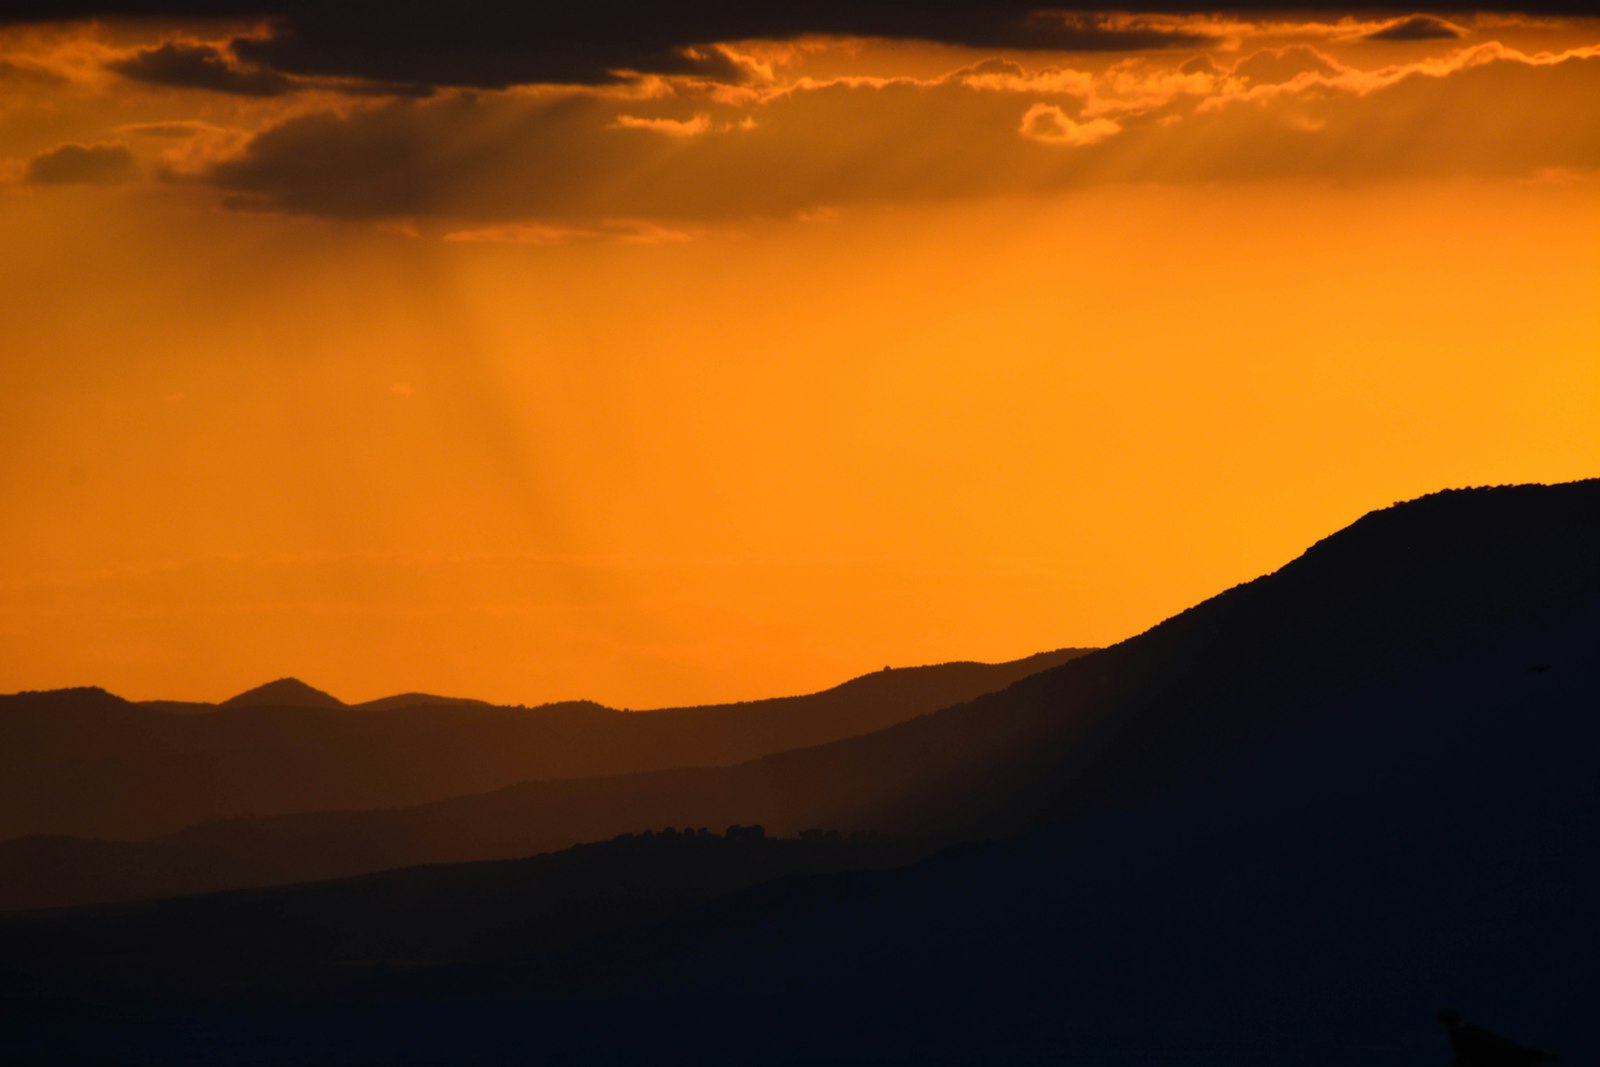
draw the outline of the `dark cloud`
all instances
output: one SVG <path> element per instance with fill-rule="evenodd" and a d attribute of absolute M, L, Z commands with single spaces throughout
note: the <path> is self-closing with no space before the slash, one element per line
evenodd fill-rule
<path fill-rule="evenodd" d="M 158 84 L 250 96 L 275 96 L 294 90 L 294 83 L 282 74 L 272 70 L 242 66 L 216 47 L 196 42 L 168 41 L 158 46 L 138 51 L 126 59 L 108 64 L 109 69 L 131 79 Z"/>
<path fill-rule="evenodd" d="M 389 83 L 491 88 L 521 83 L 605 84 L 619 71 L 693 75 L 736 81 L 740 71 L 719 52 L 692 46 L 748 38 L 791 38 L 806 34 L 850 34 L 1013 49 L 1120 51 L 1202 46 L 1211 39 L 1167 20 L 1098 16 L 1071 2 L 1040 13 L 1038 4 L 1021 0 L 811 0 L 803 3 L 706 0 L 689 5 L 625 0 L 503 2 L 499 0 L 337 0 L 220 0 L 216 4 L 191 0 L 63 0 L 59 3 L 12 5 L 13 19 L 134 14 L 271 19 L 272 35 L 233 40 L 233 53 L 241 60 L 285 74 L 315 77 L 354 77 Z M 166 45 L 163 52 L 131 67 L 131 76 L 237 92 L 273 92 L 272 84 L 243 75 L 219 53 Z"/>
<path fill-rule="evenodd" d="M 947 3 L 786 4 L 706 3 L 689 8 L 600 2 L 580 5 L 515 5 L 466 1 L 441 20 L 431 5 L 385 6 L 380 17 L 361 3 L 326 4 L 292 15 L 271 38 L 235 42 L 239 55 L 284 71 L 312 75 L 355 75 L 376 80 L 484 87 L 521 83 L 605 84 L 620 71 L 693 75 L 735 81 L 740 73 L 718 51 L 690 50 L 692 45 L 749 38 L 787 38 L 806 33 L 857 34 L 1006 48 L 1110 51 L 1197 46 L 1209 38 L 1184 30 L 1087 15 L 1035 15 L 1030 6 L 1004 0 L 983 6 Z"/>
<path fill-rule="evenodd" d="M 109 184 L 131 179 L 135 173 L 133 158 L 125 146 L 118 144 L 83 145 L 68 143 L 36 156 L 29 162 L 24 175 L 25 181 L 34 184 Z"/>
<path fill-rule="evenodd" d="M 1443 19 L 1432 16 L 1419 14 L 1390 24 L 1365 36 L 1369 40 L 1398 41 L 1418 41 L 1461 38 L 1464 34 L 1461 29 Z"/>
<path fill-rule="evenodd" d="M 515 3 L 496 0 L 108 0 L 17 0 L 0 8 L 0 21 L 105 16 L 197 17 L 271 21 L 272 36 L 240 38 L 231 43 L 237 58 L 285 74 L 316 78 L 356 78 L 391 84 L 494 88 L 527 83 L 606 84 L 620 71 L 694 75 L 736 81 L 739 73 L 721 53 L 693 46 L 740 39 L 787 39 L 807 34 L 850 34 L 1014 50 L 1131 51 L 1207 45 L 1207 37 L 1175 20 L 1157 15 L 1108 17 L 1096 13 L 1114 5 L 1080 0 L 851 0 L 700 0 L 672 5 L 654 0 L 525 0 Z M 1361 5 L 1363 14 L 1386 11 L 1409 16 L 1373 35 L 1383 41 L 1447 34 L 1451 25 L 1428 13 L 1450 14 L 1460 4 L 1391 5 L 1380 1 Z M 233 92 L 262 91 L 268 83 L 230 76 L 228 65 L 192 55 L 164 57 L 169 76 Z M 1593 0 L 1499 0 L 1495 8 L 1539 14 L 1593 14 Z M 1197 0 L 1156 0 L 1137 9 L 1167 15 L 1210 14 L 1217 6 Z M 1228 11 L 1282 11 L 1282 0 L 1234 0 Z"/>
<path fill-rule="evenodd" d="M 841 83 L 782 94 L 755 109 L 753 129 L 739 125 L 746 112 L 707 100 L 634 101 L 586 91 L 555 92 L 539 97 L 457 94 L 427 102 L 406 101 L 345 114 L 326 112 L 295 117 L 253 139 L 236 159 L 215 166 L 208 178 L 233 196 L 232 204 L 351 219 L 415 216 L 481 220 L 632 217 L 718 218 L 789 214 L 841 196 L 854 200 L 956 195 L 999 170 L 1007 187 L 1029 187 L 1045 157 L 1015 132 L 1030 101 L 1011 93 L 979 92 L 951 80 L 935 84 L 899 81 L 880 84 Z M 684 120 L 705 113 L 704 133 L 676 137 L 648 133 L 649 120 Z M 933 147 L 917 131 L 938 132 Z"/>
<path fill-rule="evenodd" d="M 980 90 L 965 83 L 971 69 L 935 82 L 850 80 L 790 89 L 744 109 L 704 98 L 639 101 L 614 93 L 573 90 L 524 95 L 451 93 L 430 101 L 398 101 L 380 107 L 297 116 L 261 134 L 205 176 L 237 206 L 348 219 L 435 218 L 448 225 L 617 218 L 731 219 L 786 215 L 820 205 L 1054 191 L 1099 182 L 1193 182 L 1290 178 L 1357 180 L 1431 176 L 1519 176 L 1550 168 L 1600 168 L 1600 114 L 1576 104 L 1600 94 L 1600 58 L 1572 58 L 1556 63 L 1474 58 L 1447 76 L 1340 74 L 1337 82 L 1271 83 L 1240 98 L 1176 96 L 1168 106 L 1099 115 L 1078 106 L 1040 105 L 1037 92 Z M 661 119 L 695 131 L 671 137 L 642 131 Z M 1279 72 L 1319 68 L 1318 56 L 1295 54 Z"/>

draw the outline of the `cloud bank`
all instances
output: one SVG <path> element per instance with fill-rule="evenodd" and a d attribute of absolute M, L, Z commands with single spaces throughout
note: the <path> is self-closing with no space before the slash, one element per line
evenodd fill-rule
<path fill-rule="evenodd" d="M 86 145 L 68 143 L 38 155 L 28 162 L 24 175 L 25 182 L 38 185 L 113 184 L 131 179 L 135 173 L 134 159 L 126 146 L 119 144 L 104 144 Z"/>
<path fill-rule="evenodd" d="M 535 93 L 449 93 L 437 99 L 297 115 L 261 133 L 204 176 L 237 206 L 353 219 L 437 217 L 481 222 L 613 218 L 719 219 L 796 213 L 853 202 L 1045 192 L 1116 181 L 1180 183 L 1287 178 L 1346 180 L 1454 176 L 1512 176 L 1552 169 L 1583 171 L 1600 167 L 1600 114 L 1584 102 L 1600 98 L 1600 49 L 1531 55 L 1491 43 L 1400 66 L 1359 70 L 1307 45 L 1259 50 L 1224 66 L 1208 56 L 1127 60 L 1097 74 L 990 60 L 934 79 L 850 77 L 733 93 L 697 82 L 671 85 L 649 99 L 622 100 L 609 90 L 551 90 Z"/>
<path fill-rule="evenodd" d="M 995 49 L 1097 52 L 1201 47 L 1213 43 L 1210 33 L 1182 15 L 1208 15 L 1216 6 L 1182 0 L 1146 6 L 1146 15 L 1105 15 L 1100 5 L 1075 2 L 1035 3 L 1022 0 L 781 0 L 759 4 L 730 0 L 668 5 L 640 0 L 596 0 L 578 5 L 544 0 L 514 4 L 491 0 L 337 0 L 51 0 L 26 0 L 5 6 L 0 22 L 103 17 L 231 19 L 267 25 L 271 32 L 243 35 L 232 42 L 232 55 L 244 63 L 285 75 L 363 79 L 396 84 L 496 88 L 517 84 L 609 84 L 630 72 L 737 80 L 742 72 L 723 54 L 701 46 L 722 40 L 791 40 L 809 35 L 859 36 Z M 270 82 L 229 77 L 229 61 L 191 52 L 151 60 L 151 73 L 229 91 L 265 90 Z M 1416 40 L 1450 35 L 1451 24 L 1433 15 L 1447 15 L 1459 5 L 1393 5 L 1389 14 L 1404 19 L 1380 32 L 1379 39 Z M 1578 15 L 1592 13 L 1580 0 L 1508 0 L 1497 8 L 1535 13 Z M 1235 12 L 1283 10 L 1268 0 L 1242 0 L 1227 6 Z"/>
<path fill-rule="evenodd" d="M 108 64 L 110 69 L 131 79 L 163 85 L 201 89 L 248 96 L 276 96 L 293 90 L 293 81 L 281 74 L 267 69 L 244 67 L 218 47 L 204 43 L 170 40 L 158 46 L 137 51 L 131 57 Z"/>

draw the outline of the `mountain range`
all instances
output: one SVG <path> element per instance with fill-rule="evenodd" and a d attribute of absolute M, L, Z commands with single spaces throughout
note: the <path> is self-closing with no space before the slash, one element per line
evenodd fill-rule
<path fill-rule="evenodd" d="M 526 781 L 594 777 L 689 766 L 719 766 L 875 730 L 987 693 L 1088 651 L 1065 649 L 998 665 L 968 662 L 878 671 L 819 693 L 726 705 L 625 712 L 582 701 L 523 708 L 412 693 L 350 706 L 293 678 L 271 682 L 214 705 L 127 701 L 95 688 L 0 696 L 0 839 L 41 834 L 136 840 L 213 820 L 292 813 L 394 808 L 491 790 Z"/>
<path fill-rule="evenodd" d="M 569 817 L 592 839 L 626 818 L 692 827 L 765 822 L 768 832 L 636 834 L 532 860 L 398 870 L 340 882 L 0 917 L 0 985 L 18 1023 L 4 1038 L 13 1060 L 117 1058 L 166 1062 L 353 1062 L 1319 1064 L 1442 1064 L 1450 1052 L 1433 1015 L 1445 1004 L 1579 1064 L 1600 1056 L 1589 1022 L 1600 977 L 1600 773 L 1600 481 L 1444 492 L 1370 514 L 1272 574 L 1221 594 L 1127 641 L 1030 675 L 1001 690 L 875 731 L 731 765 L 531 784 L 397 811 L 239 821 L 127 847 L 176 850 L 129 855 L 95 874 L 264 854 L 328 857 L 368 847 L 363 863 L 390 865 L 513 854 Z M 7 852 L 0 885 L 28 869 Z"/>

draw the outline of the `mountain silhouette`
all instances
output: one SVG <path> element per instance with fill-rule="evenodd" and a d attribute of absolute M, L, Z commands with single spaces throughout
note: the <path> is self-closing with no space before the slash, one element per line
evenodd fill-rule
<path fill-rule="evenodd" d="M 349 706 L 364 711 L 389 711 L 408 708 L 449 706 L 468 707 L 491 707 L 490 702 L 469 698 L 446 697 L 423 693 L 409 692 L 372 700 Z"/>
<path fill-rule="evenodd" d="M 581 701 L 524 709 L 407 694 L 349 707 L 289 679 L 263 686 L 213 708 L 132 704 L 96 688 L 0 697 L 0 839 L 41 834 L 126 839 L 170 833 L 211 820 L 308 812 L 390 808 L 437 801 L 532 780 L 570 779 L 681 767 L 730 765 L 778 751 L 870 732 L 1007 686 L 1021 678 L 1084 653 L 1070 648 L 1003 664 L 958 663 L 880 671 L 815 694 L 726 705 L 628 713 Z M 567 838 L 539 846 L 559 847 L 637 826 Z M 698 820 L 695 825 L 725 825 L 728 820 Z"/>
<path fill-rule="evenodd" d="M 248 690 L 222 702 L 219 707 L 245 707 L 254 706 L 312 708 L 342 708 L 346 706 L 342 701 L 295 678 L 283 678 Z"/>
<path fill-rule="evenodd" d="M 1028 678 L 1007 690 L 874 733 L 730 768 L 521 787 L 406 812 L 257 822 L 215 838 L 239 849 L 275 838 L 312 850 L 320 833 L 345 848 L 371 835 L 441 847 L 482 819 L 628 795 L 666 815 L 683 788 L 743 811 L 840 814 L 812 825 L 963 842 L 909 866 L 781 878 L 535 945 L 477 930 L 405 967 L 381 954 L 362 963 L 336 949 L 339 909 L 308 909 L 275 934 L 300 946 L 279 959 L 230 968 L 219 940 L 267 944 L 273 907 L 246 916 L 233 895 L 118 909 L 11 915 L 0 922 L 0 989 L 10 989 L 12 1057 L 230 1061 L 717 1063 L 777 1062 L 1408 1065 L 1445 1062 L 1434 1006 L 1450 1002 L 1574 1063 L 1600 1057 L 1589 1019 L 1600 978 L 1600 774 L 1600 482 L 1449 492 L 1371 514 L 1273 574 L 1224 593 L 1129 641 Z M 401 892 L 394 922 L 429 926 L 430 906 L 407 907 Z M 240 918 L 196 927 L 205 905 Z"/>
<path fill-rule="evenodd" d="M 1564 677 L 1556 653 L 1597 565 L 1590 547 L 1598 483 L 1444 493 L 1369 515 L 1274 574 L 1222 594 L 1124 643 L 1027 678 L 1010 689 L 870 734 L 722 768 L 685 768 L 611 777 L 532 782 L 410 808 L 231 820 L 205 824 L 138 844 L 34 837 L 0 844 L 0 907 L 36 907 L 307 881 L 415 864 L 509 858 L 658 826 L 758 823 L 787 835 L 815 825 L 948 842 L 1015 833 L 1062 817 L 1136 807 L 1196 779 L 1241 792 L 1263 775 L 1282 775 L 1281 789 L 1298 793 L 1335 787 L 1336 754 L 1384 733 L 1415 746 L 1423 740 L 1403 731 L 1428 722 L 1427 751 L 1448 749 L 1463 728 L 1409 716 L 1373 722 L 1369 709 L 1389 706 L 1346 695 L 1428 668 L 1455 679 L 1508 663 L 1518 685 Z M 1554 663 L 1549 672 L 1528 674 L 1529 663 Z"/>

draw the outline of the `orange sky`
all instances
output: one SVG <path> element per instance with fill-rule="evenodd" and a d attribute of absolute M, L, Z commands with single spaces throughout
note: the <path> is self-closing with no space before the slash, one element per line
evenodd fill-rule
<path fill-rule="evenodd" d="M 1064 53 L 837 37 L 698 43 L 732 73 L 629 77 L 603 86 L 436 87 L 429 96 L 248 64 L 236 34 L 269 34 L 257 24 L 75 23 L 0 27 L 0 250 L 0 691 L 96 683 L 133 698 L 215 699 L 288 673 L 354 701 L 411 688 L 529 703 L 576 696 L 637 708 L 808 691 L 878 667 L 1113 642 L 1285 560 L 1366 510 L 1446 486 L 1591 477 L 1600 464 L 1600 22 L 1503 17 L 1396 23 L 1282 15 L 1271 20 L 1165 17 L 1121 23 L 1204 44 Z"/>

